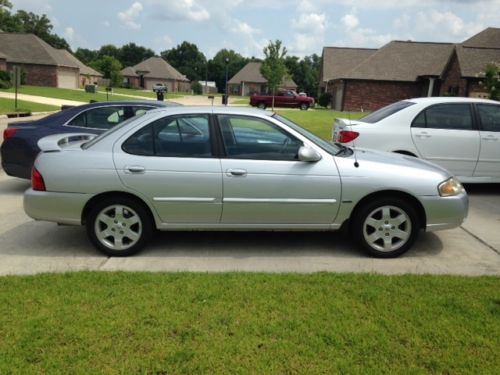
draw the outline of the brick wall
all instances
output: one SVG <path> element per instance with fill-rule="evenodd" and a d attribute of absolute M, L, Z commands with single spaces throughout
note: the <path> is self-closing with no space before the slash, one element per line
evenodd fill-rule
<path fill-rule="evenodd" d="M 460 96 L 468 96 L 467 89 L 467 81 L 461 77 L 461 72 L 459 62 L 456 53 L 454 53 L 450 62 L 446 70 L 443 75 L 443 80 L 441 85 L 440 94 L 441 96 L 445 95 Z"/>
<path fill-rule="evenodd" d="M 15 65 L 20 66 L 26 74 L 26 80 L 25 84 L 30 85 L 38 86 L 42 86 L 57 87 L 57 67 L 55 66 L 42 65 L 28 64 L 17 64 L 7 63 L 7 69 L 11 71 Z"/>
<path fill-rule="evenodd" d="M 400 100 L 422 96 L 424 89 L 424 82 L 402 82 L 374 81 L 346 80 L 343 96 L 343 103 L 342 110 L 347 111 L 373 111 L 387 105 Z"/>

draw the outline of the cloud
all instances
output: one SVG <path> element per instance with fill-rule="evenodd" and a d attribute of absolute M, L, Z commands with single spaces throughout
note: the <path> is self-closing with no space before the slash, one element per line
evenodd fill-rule
<path fill-rule="evenodd" d="M 154 18 L 163 20 L 176 21 L 180 21 L 201 22 L 209 20 L 211 17 L 210 13 L 205 6 L 202 5 L 200 1 L 192 0 L 176 0 L 172 2 L 159 1 L 155 0 L 149 2 L 152 4 L 154 11 Z"/>
<path fill-rule="evenodd" d="M 341 19 L 341 23 L 349 30 L 355 29 L 359 24 L 359 19 L 353 14 L 345 14 Z"/>
<path fill-rule="evenodd" d="M 118 13 L 118 17 L 125 25 L 127 27 L 134 30 L 138 30 L 141 29 L 141 25 L 138 23 L 136 21 L 143 9 L 143 5 L 139 2 L 134 2 L 131 7 L 124 11 Z"/>
<path fill-rule="evenodd" d="M 326 15 L 323 13 L 301 13 L 301 7 L 299 6 L 297 10 L 299 14 L 297 18 L 292 18 L 290 27 L 293 31 L 292 43 L 290 47 L 290 52 L 301 57 L 319 50 L 324 46 L 325 34 L 327 27 Z"/>

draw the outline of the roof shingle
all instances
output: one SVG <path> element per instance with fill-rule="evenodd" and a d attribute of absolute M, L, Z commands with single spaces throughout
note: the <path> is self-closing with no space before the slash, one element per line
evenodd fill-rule
<path fill-rule="evenodd" d="M 375 53 L 378 49 L 356 48 L 328 47 L 323 47 L 322 66 L 320 82 L 326 82 L 343 77 L 357 65 L 359 64 Z"/>
<path fill-rule="evenodd" d="M 262 64 L 261 62 L 250 62 L 246 65 L 229 80 L 227 84 L 240 84 L 244 82 L 267 84 L 267 80 L 263 77 L 260 71 Z M 290 78 L 286 78 L 282 86 L 291 87 L 297 87 L 297 84 Z"/>
<path fill-rule="evenodd" d="M 130 67 L 125 68 L 122 72 L 131 73 L 144 72 L 144 77 L 162 79 L 171 79 L 181 81 L 189 81 L 187 78 L 174 68 L 166 61 L 160 57 L 151 57 L 134 66 L 129 69 Z M 131 76 L 128 73 L 127 76 Z"/>

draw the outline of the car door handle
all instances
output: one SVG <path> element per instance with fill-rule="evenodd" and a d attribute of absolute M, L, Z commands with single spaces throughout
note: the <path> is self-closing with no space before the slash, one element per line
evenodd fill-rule
<path fill-rule="evenodd" d="M 226 171 L 226 175 L 231 177 L 232 176 L 245 176 L 247 175 L 247 171 L 244 169 L 229 169 L 227 170 Z"/>
<path fill-rule="evenodd" d="M 498 138 L 492 135 L 489 135 L 486 137 L 481 138 L 486 141 L 497 141 L 498 139 Z"/>
<path fill-rule="evenodd" d="M 421 138 L 428 138 L 432 136 L 430 135 L 429 134 L 425 132 L 421 132 L 421 133 L 416 134 L 416 137 Z"/>
<path fill-rule="evenodd" d="M 125 166 L 125 170 L 131 173 L 139 174 L 145 172 L 145 167 L 137 165 L 128 165 L 130 166 Z"/>

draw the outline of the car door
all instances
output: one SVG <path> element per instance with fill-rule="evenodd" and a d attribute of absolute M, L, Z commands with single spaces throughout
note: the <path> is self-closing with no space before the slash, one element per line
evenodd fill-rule
<path fill-rule="evenodd" d="M 337 212 L 340 198 L 340 180 L 337 169 L 332 158 L 324 157 L 320 161 L 311 163 L 298 161 L 297 156 L 298 150 L 303 144 L 301 140 L 269 121 L 257 117 L 221 114 L 217 116 L 224 144 L 225 156 L 221 161 L 223 176 L 223 205 L 222 224 L 251 224 L 255 225 L 280 224 L 288 227 L 332 223 Z"/>
<path fill-rule="evenodd" d="M 169 116 L 158 119 L 131 134 L 122 142 L 117 142 L 114 147 L 114 163 L 121 180 L 124 185 L 146 197 L 155 208 L 163 223 L 174 224 L 215 224 L 219 222 L 222 208 L 222 181 L 220 161 L 212 155 L 210 116 L 207 114 Z"/>
<path fill-rule="evenodd" d="M 411 130 L 412 140 L 421 157 L 442 166 L 457 176 L 472 176 L 478 160 L 480 147 L 480 135 L 474 124 L 470 103 L 444 103 L 430 106 L 423 111 L 413 120 Z"/>
<path fill-rule="evenodd" d="M 481 148 L 478 163 L 474 175 L 476 177 L 489 177 L 500 178 L 500 105 L 490 104 L 476 104 L 476 106 L 480 123 L 480 130 Z"/>

